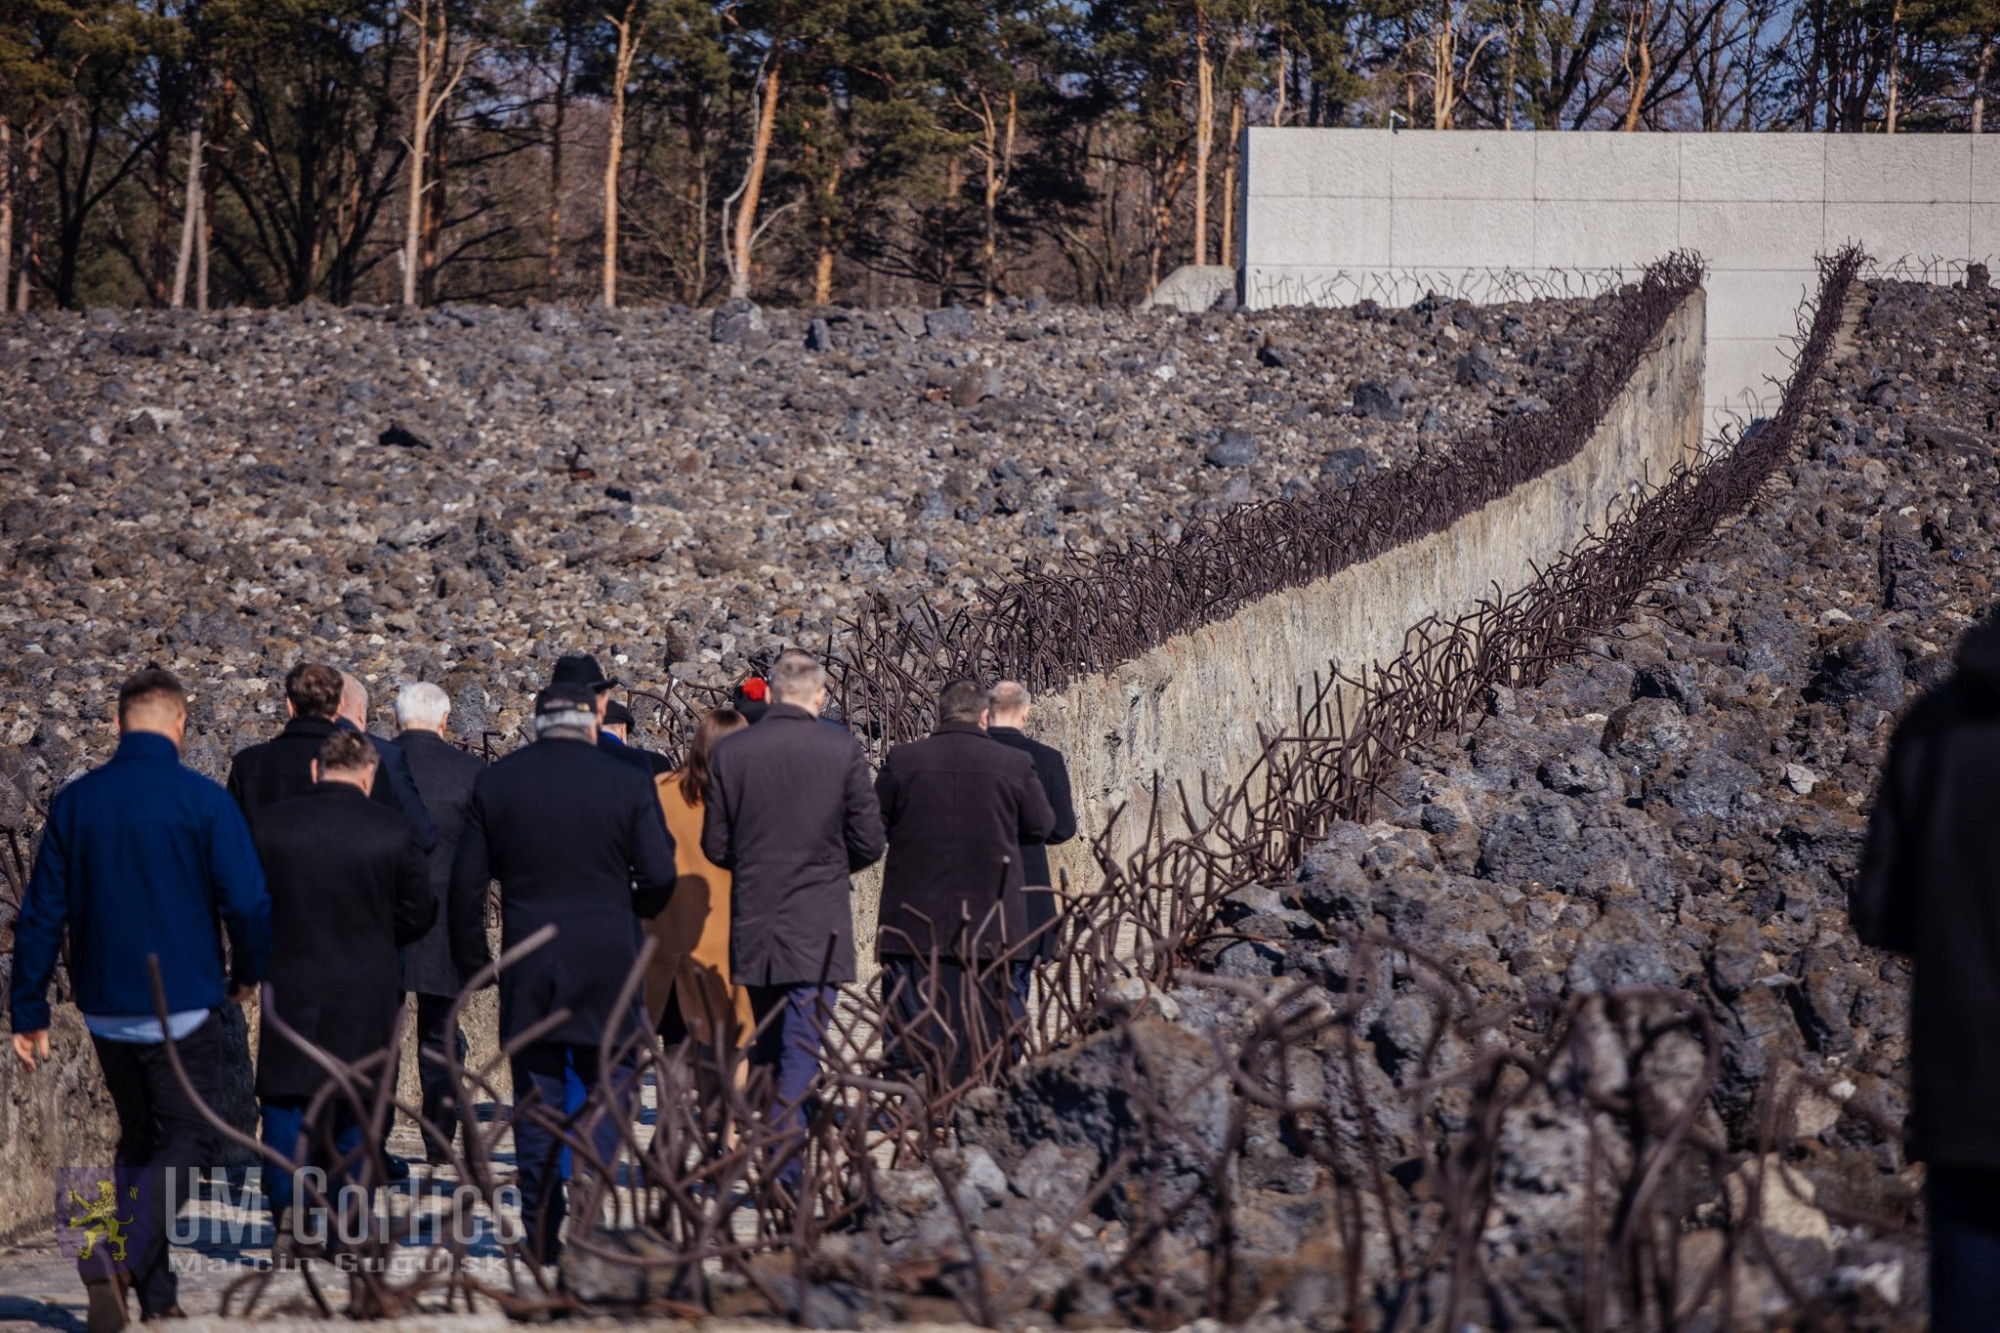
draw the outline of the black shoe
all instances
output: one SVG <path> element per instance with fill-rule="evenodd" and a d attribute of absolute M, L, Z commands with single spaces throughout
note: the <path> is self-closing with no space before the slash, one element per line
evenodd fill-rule
<path fill-rule="evenodd" d="M 86 1279 L 87 1306 L 86 1325 L 88 1333 L 117 1333 L 127 1327 L 130 1323 L 123 1286 L 113 1278 Z"/>

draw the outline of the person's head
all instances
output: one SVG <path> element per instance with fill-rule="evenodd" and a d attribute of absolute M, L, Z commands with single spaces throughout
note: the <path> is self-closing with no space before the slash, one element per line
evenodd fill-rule
<path fill-rule="evenodd" d="M 350 724 L 357 730 L 366 733 L 368 724 L 369 693 L 364 684 L 355 676 L 343 671 L 341 675 L 342 687 L 337 710 L 337 716 Z"/>
<path fill-rule="evenodd" d="M 711 758 L 715 745 L 726 736 L 749 727 L 749 720 L 736 710 L 728 707 L 718 707 L 705 714 L 698 725 L 685 761 L 674 777 L 684 799 L 691 807 L 703 804 L 711 772 Z"/>
<path fill-rule="evenodd" d="M 365 735 L 354 731 L 336 730 L 323 741 L 311 768 L 315 783 L 341 783 L 355 787 L 366 795 L 372 788 L 378 762 L 377 750 Z"/>
<path fill-rule="evenodd" d="M 605 696 L 600 694 L 600 729 L 613 735 L 621 742 L 629 742 L 635 718 L 627 706 L 614 700 L 606 701 Z"/>
<path fill-rule="evenodd" d="M 558 659 L 550 678 L 550 686 L 578 686 L 589 690 L 593 696 L 594 709 L 601 725 L 609 698 L 609 691 L 620 682 L 605 675 L 593 654 L 568 654 Z"/>
<path fill-rule="evenodd" d="M 327 665 L 302 661 L 295 665 L 287 675 L 284 684 L 288 716 L 331 721 L 338 714 L 343 688 L 342 672 Z"/>
<path fill-rule="evenodd" d="M 738 685 L 732 695 L 732 707 L 749 725 L 760 721 L 770 706 L 770 692 L 768 680 L 761 676 L 750 676 Z"/>
<path fill-rule="evenodd" d="M 398 729 L 429 732 L 443 736 L 450 711 L 450 700 L 442 688 L 430 682 L 409 682 L 400 687 L 393 703 L 393 709 Z"/>
<path fill-rule="evenodd" d="M 575 684 L 553 684 L 540 692 L 535 699 L 533 725 L 537 740 L 550 739 L 568 739 L 595 742 L 598 724 L 597 692 L 586 686 Z"/>
<path fill-rule="evenodd" d="M 128 678 L 120 687 L 117 704 L 118 722 L 120 735 L 141 732 L 165 736 L 179 746 L 184 736 L 186 723 L 186 699 L 183 687 L 173 674 L 156 666 L 148 666 Z"/>
<path fill-rule="evenodd" d="M 818 658 L 802 650 L 788 649 L 781 653 L 772 668 L 769 682 L 772 699 L 776 703 L 800 707 L 815 714 L 823 710 L 827 695 L 827 680 L 824 668 Z"/>
<path fill-rule="evenodd" d="M 1004 680 L 995 684 L 990 693 L 990 726 L 1023 729 L 1028 721 L 1032 706 L 1032 699 L 1028 690 L 1017 681 Z"/>
<path fill-rule="evenodd" d="M 988 725 L 989 693 L 986 687 L 978 681 L 963 679 L 948 683 L 941 693 L 938 708 L 940 723 L 968 723 L 984 727 Z"/>

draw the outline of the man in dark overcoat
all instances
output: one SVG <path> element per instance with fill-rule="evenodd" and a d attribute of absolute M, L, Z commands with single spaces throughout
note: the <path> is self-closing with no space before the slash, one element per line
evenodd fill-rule
<path fill-rule="evenodd" d="M 750 1058 L 774 1074 L 775 1116 L 802 1132 L 807 1098 L 816 1078 L 836 985 L 856 979 L 850 875 L 880 859 L 884 844 L 881 815 L 860 745 L 851 733 L 818 720 L 827 696 L 825 669 L 811 654 L 787 649 L 771 669 L 771 705 L 760 723 L 723 739 L 713 751 L 701 842 L 707 859 L 731 872 L 731 979 L 747 987 L 758 1029 Z"/>
<path fill-rule="evenodd" d="M 618 1116 L 630 1114 L 637 1090 L 630 1068 L 600 1069 L 600 1044 L 608 1035 L 614 1046 L 648 1030 L 642 992 L 620 1013 L 616 1000 L 639 955 L 642 920 L 660 913 L 677 878 L 674 851 L 650 772 L 611 757 L 596 747 L 596 699 L 587 685 L 545 688 L 535 699 L 536 741 L 484 768 L 476 780 L 454 861 L 449 908 L 453 957 L 466 976 L 489 962 L 484 908 L 489 882 L 500 884 L 503 949 L 511 948 L 546 925 L 557 926 L 555 938 L 508 966 L 500 976 L 500 1041 L 505 1042 L 563 1009 L 569 1016 L 513 1056 L 514 1134 L 523 1222 L 542 1262 L 556 1261 L 567 1203 L 560 1179 L 560 1144 L 546 1120 L 566 1115 L 565 1084 L 572 1073 L 586 1089 L 609 1091 L 584 1128 L 599 1160 L 611 1164 L 621 1138 Z"/>
<path fill-rule="evenodd" d="M 1057 749 L 1026 734 L 1033 703 L 1028 690 L 1017 681 L 1000 681 L 992 689 L 987 733 L 993 740 L 1029 755 L 1054 815 L 1054 826 L 1043 843 L 1024 843 L 1020 848 L 1027 929 L 1032 938 L 1023 955 L 1018 958 L 1013 975 L 1018 996 L 1025 1002 L 1033 962 L 1050 956 L 1052 929 L 1058 907 L 1047 847 L 1064 843 L 1075 836 L 1078 828 L 1070 779 L 1064 757 Z"/>
<path fill-rule="evenodd" d="M 1055 828 L 1055 817 L 1030 757 L 987 736 L 988 692 L 980 683 L 961 679 L 947 686 L 940 696 L 937 727 L 931 737 L 891 749 L 875 782 L 888 836 L 878 940 L 883 983 L 903 1021 L 889 1033 L 889 1059 L 961 1082 L 971 1073 L 974 1056 L 998 1050 L 1017 1011 L 1010 963 L 1001 960 L 1027 937 L 1027 919 L 1020 848 L 1043 842 Z"/>
<path fill-rule="evenodd" d="M 360 1109 L 336 1094 L 323 1123 L 307 1126 L 304 1113 L 330 1077 L 321 1065 L 271 1022 L 274 1015 L 302 1041 L 350 1064 L 387 1049 L 393 1041 L 401 999 L 396 950 L 424 934 L 438 913 L 415 826 L 406 816 L 368 798 L 379 758 L 365 736 L 339 729 L 325 739 L 313 767 L 316 784 L 303 795 L 261 809 L 250 822 L 269 887 L 273 910 L 274 953 L 261 1014 L 256 1090 L 262 1105 L 262 1139 L 299 1166 L 325 1166 L 358 1150 Z M 294 1179 L 276 1170 L 266 1172 L 266 1195 L 276 1216 L 294 1199 Z M 398 1067 L 392 1059 L 381 1072 L 393 1081 Z"/>
<path fill-rule="evenodd" d="M 404 949 L 402 964 L 403 990 L 415 994 L 421 1114 L 444 1138 L 442 1143 L 426 1141 L 426 1159 L 434 1163 L 446 1160 L 459 1123 L 451 1078 L 438 1057 L 451 1045 L 462 1060 L 466 1047 L 462 1032 L 444 1030 L 451 1008 L 465 981 L 453 960 L 446 913 L 453 861 L 477 777 L 485 768 L 484 762 L 446 739 L 450 713 L 450 698 L 435 684 L 415 681 L 400 688 L 393 705 L 399 729 L 395 741 L 407 757 L 418 795 L 431 814 L 438 831 L 437 845 L 428 853 L 429 881 L 440 915 L 429 931 Z"/>

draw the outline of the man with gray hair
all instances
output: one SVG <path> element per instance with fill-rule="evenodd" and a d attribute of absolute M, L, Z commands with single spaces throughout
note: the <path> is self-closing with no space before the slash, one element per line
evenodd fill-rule
<path fill-rule="evenodd" d="M 827 679 L 819 659 L 795 648 L 781 653 L 770 674 L 771 706 L 759 724 L 726 737 L 714 749 L 701 839 L 708 860 L 732 873 L 730 950 L 732 979 L 746 986 L 759 1029 L 750 1061 L 775 1075 L 776 1120 L 802 1133 L 837 984 L 856 979 L 850 875 L 880 859 L 885 843 L 881 815 L 860 744 L 848 731 L 818 721 L 827 696 Z"/>
<path fill-rule="evenodd" d="M 1055 818 L 1052 830 L 1043 842 L 1024 844 L 1019 848 L 1024 884 L 1025 928 L 1034 938 L 1014 966 L 1017 993 L 1025 1000 L 1034 962 L 1048 957 L 1058 903 L 1046 845 L 1062 844 L 1074 837 L 1078 830 L 1071 783 L 1064 758 L 1058 750 L 1025 734 L 1032 710 L 1032 696 L 1020 682 L 1008 680 L 997 683 L 991 692 L 988 734 L 995 741 L 1028 754 Z"/>
<path fill-rule="evenodd" d="M 618 996 L 639 955 L 642 919 L 659 914 L 677 882 L 674 848 L 650 774 L 597 749 L 597 698 L 587 685 L 555 684 L 541 691 L 534 705 L 535 741 L 484 768 L 476 778 L 454 858 L 449 906 L 452 955 L 466 976 L 490 962 L 485 926 L 488 883 L 500 884 L 502 949 L 513 948 L 548 924 L 558 927 L 554 938 L 510 965 L 499 977 L 501 1044 L 561 1014 L 567 1016 L 512 1055 L 515 1142 L 523 1224 L 542 1263 L 557 1260 L 566 1202 L 560 1178 L 561 1143 L 549 1122 L 568 1116 L 566 1085 L 571 1074 L 588 1090 L 608 1081 L 613 1104 L 596 1106 L 575 1131 L 588 1136 L 600 1161 L 614 1165 L 637 1090 L 636 1072 L 599 1069 L 600 1050 L 648 1030 L 642 995 L 619 1011 Z"/>
<path fill-rule="evenodd" d="M 427 854 L 437 846 L 437 829 L 420 796 L 406 755 L 397 744 L 368 730 L 369 692 L 364 684 L 350 672 L 341 671 L 342 687 L 335 725 L 364 735 L 378 753 L 377 782 L 386 784 L 394 803 L 417 827 L 420 845 Z"/>
<path fill-rule="evenodd" d="M 462 1033 L 445 1031 L 450 1008 L 465 980 L 452 959 L 444 905 L 448 902 L 453 861 L 476 780 L 486 765 L 445 738 L 451 700 L 438 685 L 412 681 L 401 686 L 392 706 L 399 729 L 395 742 L 407 757 L 417 794 L 437 825 L 437 846 L 428 853 L 429 887 L 440 911 L 431 929 L 403 951 L 402 987 L 416 996 L 416 1035 L 419 1053 L 418 1070 L 423 1118 L 443 1136 L 443 1143 L 426 1140 L 426 1159 L 434 1163 L 446 1160 L 458 1123 L 451 1081 L 441 1058 L 449 1042 L 462 1058 L 467 1048 Z"/>

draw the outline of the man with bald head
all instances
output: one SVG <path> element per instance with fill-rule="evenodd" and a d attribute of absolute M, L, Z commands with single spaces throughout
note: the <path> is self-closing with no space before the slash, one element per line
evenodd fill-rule
<path fill-rule="evenodd" d="M 363 735 L 376 750 L 378 757 L 377 789 L 385 786 L 394 805 L 416 825 L 421 848 L 429 854 L 438 844 L 438 832 L 421 796 L 407 756 L 399 744 L 368 730 L 369 694 L 365 685 L 351 673 L 342 672 L 342 691 L 335 725 Z"/>

